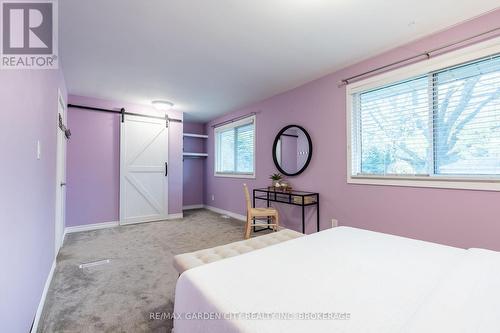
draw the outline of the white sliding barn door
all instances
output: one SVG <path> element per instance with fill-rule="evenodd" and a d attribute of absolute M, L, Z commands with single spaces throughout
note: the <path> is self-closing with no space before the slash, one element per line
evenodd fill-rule
<path fill-rule="evenodd" d="M 168 130 L 165 120 L 129 115 L 125 115 L 125 121 L 121 123 L 120 156 L 120 224 L 126 224 L 162 220 L 168 218 L 168 183 L 167 179 L 168 143 Z"/>

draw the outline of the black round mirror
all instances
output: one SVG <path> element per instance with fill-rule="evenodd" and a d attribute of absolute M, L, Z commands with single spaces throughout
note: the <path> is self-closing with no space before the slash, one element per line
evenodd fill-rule
<path fill-rule="evenodd" d="M 274 140 L 272 153 L 274 162 L 278 170 L 283 174 L 289 176 L 296 176 L 303 172 L 309 164 L 311 159 L 313 150 L 311 138 L 307 131 L 303 127 L 296 125 L 289 125 L 281 129 Z"/>

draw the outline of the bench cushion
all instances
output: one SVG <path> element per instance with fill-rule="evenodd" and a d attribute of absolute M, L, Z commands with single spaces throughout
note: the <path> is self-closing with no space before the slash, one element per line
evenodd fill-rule
<path fill-rule="evenodd" d="M 305 236 L 301 233 L 288 229 L 284 229 L 277 232 L 273 232 L 265 235 L 216 247 L 178 255 L 174 256 L 173 265 L 180 274 L 186 270 L 198 266 L 213 262 L 238 255 L 258 249 L 283 242 L 292 239 Z"/>

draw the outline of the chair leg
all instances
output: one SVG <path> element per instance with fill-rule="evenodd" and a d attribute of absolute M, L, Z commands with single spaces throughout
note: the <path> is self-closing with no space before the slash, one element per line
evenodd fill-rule
<path fill-rule="evenodd" d="M 250 237 L 251 229 L 252 219 L 248 213 L 247 215 L 247 219 L 245 229 L 244 239 L 248 239 Z"/>

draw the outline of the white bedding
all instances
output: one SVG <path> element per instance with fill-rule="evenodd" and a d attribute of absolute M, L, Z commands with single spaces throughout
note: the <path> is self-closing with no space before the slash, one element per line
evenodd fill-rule
<path fill-rule="evenodd" d="M 481 249 L 469 249 L 456 267 L 453 268 L 441 282 L 439 286 L 427 301 L 411 319 L 407 324 L 404 333 L 440 333 L 444 332 L 463 333 L 475 332 L 480 333 L 500 333 L 500 253 Z"/>
<path fill-rule="evenodd" d="M 482 253 L 394 236 L 346 227 L 339 227 L 269 247 L 188 270 L 181 275 L 176 286 L 175 313 L 182 316 L 174 321 L 175 333 L 276 332 L 489 332 L 487 328 L 498 327 L 498 319 L 486 322 L 483 330 L 460 330 L 461 322 L 466 326 L 469 322 L 465 317 L 447 327 L 451 319 L 459 315 L 461 309 L 459 305 L 446 308 L 449 318 L 441 316 L 440 308 L 451 299 L 457 304 L 470 304 L 471 311 L 497 311 L 499 303 L 500 265 L 497 255 L 478 263 L 475 257 L 481 257 Z M 277 313 L 287 313 L 291 316 L 300 313 L 325 313 L 328 317 L 337 313 L 350 315 L 349 320 L 258 320 L 229 318 L 230 313 L 242 313 L 246 315 Z M 469 263 L 480 270 L 493 261 L 496 266 L 489 272 L 495 275 L 497 281 L 489 281 L 487 275 L 470 273 L 466 278 L 463 273 L 469 271 Z M 222 316 L 221 319 L 195 320 L 196 316 Z M 495 288 L 496 298 L 488 298 L 488 286 Z M 470 296 L 460 296 L 464 284 L 464 280 Z M 489 303 L 483 303 L 483 297 L 487 298 Z M 473 320 L 470 325 L 478 325 Z"/>

